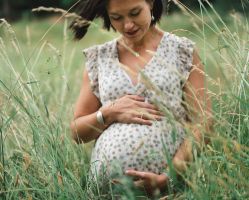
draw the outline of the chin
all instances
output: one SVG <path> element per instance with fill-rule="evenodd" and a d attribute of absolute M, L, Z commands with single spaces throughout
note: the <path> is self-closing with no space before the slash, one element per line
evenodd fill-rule
<path fill-rule="evenodd" d="M 126 39 L 131 42 L 136 43 L 142 40 L 145 34 L 141 34 L 137 35 L 133 37 L 131 37 L 125 36 Z"/>

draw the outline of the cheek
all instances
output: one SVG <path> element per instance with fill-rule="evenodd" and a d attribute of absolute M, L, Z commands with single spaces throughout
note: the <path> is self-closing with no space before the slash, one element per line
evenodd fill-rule
<path fill-rule="evenodd" d="M 137 21 L 136 20 L 136 25 L 139 26 L 144 29 L 148 29 L 150 26 L 151 22 L 150 18 L 143 18 L 141 19 Z"/>
<path fill-rule="evenodd" d="M 147 18 L 143 18 L 138 22 L 140 25 L 149 26 L 151 22 L 151 20 L 148 16 Z"/>
<path fill-rule="evenodd" d="M 113 29 L 119 30 L 121 26 L 121 23 L 116 22 L 112 21 L 111 20 L 111 25 L 115 28 Z"/>
<path fill-rule="evenodd" d="M 143 26 L 150 26 L 151 22 L 151 18 L 150 13 L 145 13 L 147 14 L 142 14 L 136 21 L 137 24 Z"/>

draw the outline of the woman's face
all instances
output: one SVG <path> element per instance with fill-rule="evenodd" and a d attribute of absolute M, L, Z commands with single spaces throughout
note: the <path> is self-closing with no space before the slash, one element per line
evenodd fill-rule
<path fill-rule="evenodd" d="M 132 42 L 136 42 L 140 41 L 147 32 L 149 30 L 151 23 L 151 16 L 152 2 L 151 0 L 151 5 L 148 1 L 144 0 L 109 0 L 109 2 L 107 8 L 108 13 L 112 26 L 127 39 Z"/>

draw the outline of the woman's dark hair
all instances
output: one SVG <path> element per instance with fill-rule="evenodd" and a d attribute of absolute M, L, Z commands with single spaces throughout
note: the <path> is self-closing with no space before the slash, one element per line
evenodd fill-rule
<path fill-rule="evenodd" d="M 106 7 L 108 0 L 83 0 L 80 4 L 75 12 L 81 17 L 76 19 L 70 24 L 69 28 L 73 30 L 75 39 L 78 40 L 82 39 L 85 35 L 86 34 L 91 22 L 92 21 L 96 18 L 100 18 L 103 19 L 103 28 L 109 30 L 112 28 L 110 20 L 107 12 Z M 163 11 L 163 5 L 162 0 L 145 0 L 148 1 L 153 1 L 153 6 L 152 13 L 154 17 L 154 19 L 151 23 L 151 25 L 153 25 L 160 21 Z"/>

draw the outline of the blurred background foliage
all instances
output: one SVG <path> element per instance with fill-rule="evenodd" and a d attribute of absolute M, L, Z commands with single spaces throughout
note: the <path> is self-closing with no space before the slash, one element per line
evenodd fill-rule
<path fill-rule="evenodd" d="M 24 17 L 28 17 L 29 18 L 35 14 L 30 12 L 31 9 L 41 6 L 50 7 L 56 7 L 60 8 L 67 9 L 78 1 L 76 0 L 35 0 L 37 1 L 29 0 L 0 0 L 0 17 L 9 20 L 17 20 Z M 233 10 L 246 13 L 249 9 L 246 5 L 246 0 L 209 0 L 209 2 L 213 4 L 216 9 L 221 12 L 226 12 L 230 10 Z M 180 0 L 181 3 L 192 9 L 196 8 L 197 10 L 199 7 L 201 2 L 205 4 L 206 0 Z M 172 0 L 164 0 L 165 5 L 167 4 L 165 11 L 171 13 L 179 10 Z M 42 17 L 45 15 L 48 15 L 48 12 L 44 13 L 36 13 L 35 16 Z M 81 0 L 84 1 L 86 0 Z"/>

